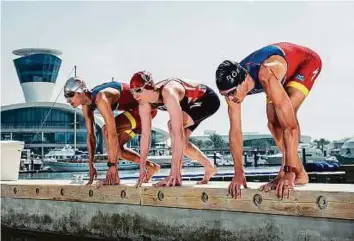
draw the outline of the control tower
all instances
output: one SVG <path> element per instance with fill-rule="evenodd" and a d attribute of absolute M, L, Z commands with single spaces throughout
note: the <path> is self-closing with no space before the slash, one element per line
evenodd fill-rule
<path fill-rule="evenodd" d="M 36 48 L 25 48 L 12 51 L 14 55 L 21 56 L 18 58 L 14 59 L 14 63 L 17 73 L 25 98 L 26 102 L 50 102 L 62 60 L 58 57 L 63 53 L 61 51 L 52 49 Z"/>

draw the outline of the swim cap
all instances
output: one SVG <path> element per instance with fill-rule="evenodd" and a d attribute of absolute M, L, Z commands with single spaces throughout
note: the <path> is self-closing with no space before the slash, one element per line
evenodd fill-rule
<path fill-rule="evenodd" d="M 136 72 L 132 77 L 130 81 L 130 88 L 133 89 L 138 88 L 144 86 L 148 86 L 152 87 L 154 84 L 154 82 L 151 73 L 147 71 L 138 71 L 140 72 Z"/>
<path fill-rule="evenodd" d="M 64 95 L 67 99 L 68 98 L 72 97 L 72 93 L 81 93 L 87 90 L 87 88 L 85 82 L 77 78 L 73 77 L 70 77 L 66 82 L 64 86 Z"/>
<path fill-rule="evenodd" d="M 216 84 L 220 92 L 221 91 L 228 90 L 232 88 L 236 87 L 242 83 L 245 79 L 248 73 L 247 73 L 246 69 L 242 67 L 239 63 L 227 60 L 224 60 L 218 67 L 216 71 Z"/>

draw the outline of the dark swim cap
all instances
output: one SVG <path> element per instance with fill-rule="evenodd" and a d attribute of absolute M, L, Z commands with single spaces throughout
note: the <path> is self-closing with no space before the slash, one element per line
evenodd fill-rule
<path fill-rule="evenodd" d="M 224 60 L 219 66 L 216 71 L 216 84 L 219 90 L 220 91 L 224 91 L 236 87 L 242 83 L 246 78 L 247 74 L 248 74 L 245 68 L 242 67 L 239 63 L 227 60 Z"/>

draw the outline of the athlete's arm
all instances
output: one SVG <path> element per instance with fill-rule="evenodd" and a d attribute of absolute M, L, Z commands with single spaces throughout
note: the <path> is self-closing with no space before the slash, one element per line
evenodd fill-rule
<path fill-rule="evenodd" d="M 107 130 L 108 135 L 107 142 L 107 147 L 108 161 L 113 163 L 117 163 L 118 151 L 118 142 L 116 129 L 115 120 L 113 113 L 111 109 L 111 101 L 109 97 L 108 99 L 106 93 L 100 92 L 99 94 L 98 92 L 96 99 L 96 103 L 97 107 L 101 114 L 104 119 Z"/>
<path fill-rule="evenodd" d="M 97 176 L 97 174 L 96 170 L 94 166 L 94 158 L 96 150 L 96 138 L 94 130 L 94 125 L 95 123 L 92 109 L 88 106 L 83 104 L 82 109 L 83 115 L 84 115 L 87 133 L 87 147 L 89 158 L 89 180 L 87 184 L 88 185 L 92 184 L 93 181 L 95 176 Z"/>
<path fill-rule="evenodd" d="M 272 60 L 266 61 L 260 70 L 260 80 L 264 88 L 266 93 L 269 97 L 272 102 L 273 102 L 278 119 L 284 131 L 285 159 L 286 165 L 289 166 L 296 167 L 296 162 L 298 153 L 297 148 L 299 141 L 299 132 L 295 115 L 295 113 L 290 100 L 284 88 L 281 83 L 281 81 L 284 77 L 286 73 L 287 69 L 286 65 L 280 61 Z"/>
<path fill-rule="evenodd" d="M 151 136 L 151 107 L 149 103 L 142 103 L 140 104 L 139 105 L 139 114 L 141 119 L 141 123 L 142 131 L 140 141 L 140 165 L 141 173 L 145 168 L 146 162 L 150 148 Z"/>
<path fill-rule="evenodd" d="M 180 104 L 179 95 L 176 89 L 167 85 L 162 92 L 164 103 L 168 111 L 170 118 L 172 130 L 171 137 L 172 152 L 171 175 L 173 176 L 180 175 L 180 165 L 183 157 L 184 139 L 183 119 L 182 110 Z"/>
<path fill-rule="evenodd" d="M 84 115 L 87 133 L 87 147 L 89 158 L 89 165 L 92 166 L 93 166 L 94 162 L 94 157 L 96 150 L 96 136 L 94 130 L 94 125 L 95 123 L 93 113 L 89 106 L 85 105 L 83 105 L 82 108 L 83 115 Z"/>
<path fill-rule="evenodd" d="M 241 123 L 241 104 L 228 100 L 228 98 L 225 98 L 227 102 L 228 106 L 228 111 L 230 122 L 229 140 L 230 144 L 231 153 L 233 157 L 234 163 L 234 168 L 235 174 L 242 173 L 243 173 L 242 157 L 243 149 L 243 141 Z"/>
<path fill-rule="evenodd" d="M 232 197 L 236 198 L 241 198 L 241 184 L 247 189 L 247 185 L 242 163 L 243 143 L 241 123 L 241 104 L 233 101 L 226 98 L 228 106 L 228 110 L 230 122 L 230 131 L 229 133 L 230 147 L 234 162 L 234 176 L 228 188 L 228 192 Z"/>

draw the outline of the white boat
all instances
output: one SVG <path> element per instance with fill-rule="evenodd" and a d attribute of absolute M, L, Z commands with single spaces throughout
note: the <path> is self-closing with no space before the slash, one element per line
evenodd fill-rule
<path fill-rule="evenodd" d="M 44 165 L 45 165 L 55 172 L 80 172 L 89 171 L 88 155 L 87 152 L 83 152 L 78 150 L 74 150 L 70 145 L 66 145 L 61 149 L 56 149 L 52 150 L 47 154 L 45 156 L 43 160 Z M 95 167 L 97 171 L 104 171 L 108 170 L 107 161 L 107 154 L 99 154 L 95 156 Z M 118 164 L 118 168 L 122 170 L 137 169 L 138 165 L 134 163 L 124 160 L 120 160 Z"/>
<path fill-rule="evenodd" d="M 46 165 L 55 162 L 67 160 L 74 160 L 78 159 L 87 158 L 87 154 L 86 153 L 86 157 L 83 152 L 80 152 L 80 151 L 76 153 L 74 149 L 69 145 L 65 145 L 62 149 L 54 149 L 50 151 L 50 152 L 44 155 L 43 162 Z"/>
<path fill-rule="evenodd" d="M 303 161 L 303 149 L 305 149 L 306 157 L 306 162 L 313 162 L 322 161 L 337 162 L 339 161 L 335 158 L 331 156 L 327 157 L 324 156 L 323 152 L 319 149 L 312 147 L 308 144 L 300 144 L 299 148 L 298 149 L 298 154 L 301 161 L 302 163 Z M 282 153 L 278 153 L 273 155 L 268 155 L 266 158 L 267 163 L 271 165 L 281 165 L 282 157 Z"/>
<path fill-rule="evenodd" d="M 171 166 L 172 156 L 173 155 L 163 155 L 161 156 L 148 156 L 147 160 L 148 159 L 150 161 L 160 165 L 162 167 L 169 167 Z M 190 159 L 186 157 L 183 158 L 183 163 L 190 161 Z"/>
<path fill-rule="evenodd" d="M 29 171 L 30 170 L 41 170 L 43 166 L 43 164 L 42 159 L 41 161 L 38 157 L 36 158 L 26 159 L 21 159 L 21 161 L 23 160 L 23 162 L 25 169 Z M 33 163 L 33 167 L 32 169 L 32 165 Z"/>
<path fill-rule="evenodd" d="M 225 166 L 230 164 L 229 161 L 230 160 L 226 158 L 225 159 L 223 155 L 219 153 L 215 153 L 215 157 L 213 153 L 209 154 L 207 154 L 208 159 L 215 164 L 214 162 L 216 162 L 216 165 L 219 166 Z"/>
<path fill-rule="evenodd" d="M 350 138 L 352 139 L 347 140 L 340 149 L 339 157 L 338 155 L 337 157 L 341 163 L 346 164 L 354 164 L 354 138 Z"/>
<path fill-rule="evenodd" d="M 34 171 L 41 170 L 43 167 L 43 163 L 39 156 L 34 154 L 33 151 L 31 154 L 30 149 L 23 149 L 21 155 L 22 157 L 20 161 L 20 169 L 21 171 L 25 171 L 36 170 Z"/>
<path fill-rule="evenodd" d="M 55 162 L 48 164 L 48 165 L 52 171 L 57 172 L 82 172 L 89 171 L 89 165 L 88 161 L 76 162 L 71 161 L 67 162 L 63 161 L 58 161 L 60 162 Z M 124 170 L 137 169 L 140 167 L 136 164 L 128 161 L 120 160 L 118 164 L 118 169 L 120 170 Z M 108 167 L 106 162 L 95 162 L 95 167 L 97 171 L 107 171 Z"/>
<path fill-rule="evenodd" d="M 205 155 L 207 156 L 207 157 L 210 161 L 211 162 L 215 164 L 216 161 L 216 163 L 217 166 L 226 166 L 232 164 L 233 164 L 229 159 L 225 159 L 224 156 L 219 153 L 216 153 L 214 157 L 214 155 L 213 153 Z M 186 167 L 202 167 L 202 164 L 199 162 L 195 160 L 190 160 L 190 159 L 185 157 L 183 161 L 183 166 Z M 214 159 L 215 157 L 215 160 Z"/>

